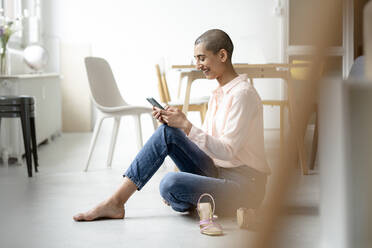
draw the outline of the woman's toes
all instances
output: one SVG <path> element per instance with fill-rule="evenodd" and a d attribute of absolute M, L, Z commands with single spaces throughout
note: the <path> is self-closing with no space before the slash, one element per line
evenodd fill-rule
<path fill-rule="evenodd" d="M 75 221 L 80 221 L 84 219 L 84 215 L 80 213 L 81 214 L 74 215 L 73 218 Z"/>

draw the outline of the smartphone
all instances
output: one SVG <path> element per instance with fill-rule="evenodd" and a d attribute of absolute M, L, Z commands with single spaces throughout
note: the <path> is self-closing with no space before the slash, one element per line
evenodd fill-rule
<path fill-rule="evenodd" d="M 145 99 L 153 105 L 153 106 L 163 110 L 165 110 L 164 107 L 153 98 L 151 97 L 152 98 L 147 98 Z"/>

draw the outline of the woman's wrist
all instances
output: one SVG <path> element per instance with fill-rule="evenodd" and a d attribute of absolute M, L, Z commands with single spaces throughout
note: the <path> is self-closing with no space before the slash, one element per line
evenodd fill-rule
<path fill-rule="evenodd" d="M 189 135 L 190 132 L 192 127 L 192 123 L 190 121 L 186 120 L 185 123 L 183 130 L 187 136 L 188 135 Z"/>

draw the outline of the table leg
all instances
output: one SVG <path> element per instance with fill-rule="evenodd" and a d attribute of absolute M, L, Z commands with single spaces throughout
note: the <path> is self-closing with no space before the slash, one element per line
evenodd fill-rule
<path fill-rule="evenodd" d="M 185 76 L 186 76 L 184 72 L 183 74 L 181 71 L 180 75 L 178 89 L 177 95 L 177 99 L 180 99 L 182 86 L 182 81 Z"/>
<path fill-rule="evenodd" d="M 183 109 L 182 108 L 183 113 L 187 114 L 189 105 L 190 98 L 191 86 L 193 79 L 194 78 L 188 77 L 187 85 L 186 89 L 184 102 Z"/>

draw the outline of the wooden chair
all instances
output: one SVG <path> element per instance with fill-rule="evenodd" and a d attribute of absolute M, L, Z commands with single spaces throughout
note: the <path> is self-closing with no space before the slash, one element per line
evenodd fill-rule
<path fill-rule="evenodd" d="M 161 102 L 168 105 L 173 107 L 177 107 L 178 109 L 182 110 L 183 106 L 183 101 L 179 99 L 175 101 L 172 101 L 169 92 L 165 75 L 165 73 L 161 71 L 160 67 L 157 63 L 155 66 L 158 80 L 158 88 L 160 99 Z M 188 111 L 196 111 L 200 112 L 201 122 L 203 123 L 204 121 L 208 106 L 209 97 L 201 97 L 199 98 L 192 98 L 191 97 L 189 106 Z"/>

